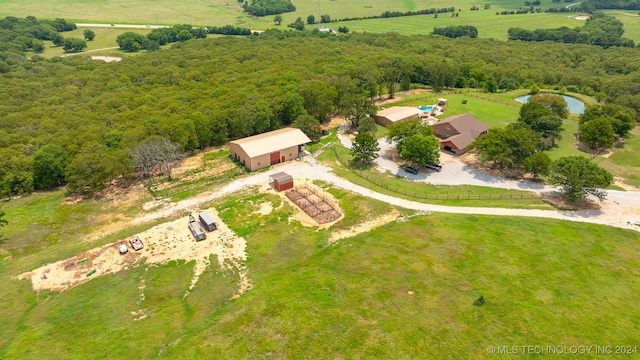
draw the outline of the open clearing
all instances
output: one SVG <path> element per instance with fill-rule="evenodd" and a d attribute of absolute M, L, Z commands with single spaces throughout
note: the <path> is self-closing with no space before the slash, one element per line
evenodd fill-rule
<path fill-rule="evenodd" d="M 12 312 L 3 314 L 7 326 L 0 328 L 0 357 L 5 358 L 99 357 L 116 358 L 212 358 L 223 352 L 229 358 L 310 358 L 417 357 L 429 352 L 435 358 L 447 358 L 451 348 L 475 358 L 487 358 L 486 346 L 506 340 L 567 344 L 630 342 L 638 329 L 633 294 L 640 292 L 637 232 L 589 224 L 544 219 L 443 214 L 408 210 L 373 199 L 366 188 L 347 189 L 348 181 L 334 187 L 327 180 L 340 182 L 310 158 L 254 174 L 180 202 L 150 200 L 141 194 L 113 198 L 113 202 L 136 203 L 147 209 L 126 222 L 136 226 L 162 221 L 139 233 L 146 249 L 120 257 L 115 246 L 128 237 L 29 272 L 34 284 L 5 277 L 0 289 Z M 315 186 L 330 194 L 345 216 L 335 224 L 319 226 L 267 184 L 271 171 L 287 171 L 300 184 L 311 178 L 325 178 Z M 220 227 L 197 244 L 187 229 L 185 214 L 206 207 Z M 27 261 L 23 266 L 38 259 L 0 257 L 0 269 Z M 182 178 L 205 163 L 196 158 L 186 161 Z M 85 258 L 92 260 L 86 268 L 64 270 L 64 266 Z M 488 300 L 481 309 L 471 304 L 481 294 Z M 62 251 L 65 244 L 54 244 L 45 250 Z M 96 271 L 87 282 L 86 273 L 94 267 Z M 604 323 L 603 318 L 630 320 Z M 144 347 L 135 340 L 145 338 Z M 180 216 L 164 223 L 163 218 Z M 522 308 L 530 309 L 523 319 Z M 132 190 L 144 193 L 141 186 Z M 34 293 L 32 286 L 42 287 Z"/>
<path fill-rule="evenodd" d="M 221 221 L 215 209 L 206 209 L 216 222 L 219 228 L 212 232 L 208 232 L 205 240 L 196 242 L 188 229 L 186 217 L 159 225 L 137 235 L 143 242 L 144 248 L 137 252 L 131 248 L 127 239 L 82 253 L 72 258 L 59 261 L 20 275 L 20 279 L 31 279 L 34 291 L 47 290 L 63 291 L 103 275 L 118 273 L 131 266 L 136 267 L 144 264 L 165 264 L 174 260 L 195 261 L 194 272 L 189 290 L 195 286 L 199 277 L 208 266 L 211 255 L 215 255 L 221 268 L 233 266 L 240 276 L 238 295 L 244 294 L 251 287 L 244 264 L 246 260 L 246 241 L 234 233 L 226 224 Z M 129 249 L 128 253 L 121 255 L 118 250 L 119 243 L 125 243 Z M 90 270 L 96 270 L 92 275 L 86 276 Z M 81 263 L 85 259 L 89 261 Z"/>

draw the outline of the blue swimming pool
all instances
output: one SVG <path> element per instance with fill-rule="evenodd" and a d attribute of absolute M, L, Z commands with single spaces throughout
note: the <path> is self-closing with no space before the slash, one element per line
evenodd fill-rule
<path fill-rule="evenodd" d="M 419 110 L 425 112 L 429 112 L 435 107 L 431 106 L 427 106 L 425 107 L 418 107 Z"/>

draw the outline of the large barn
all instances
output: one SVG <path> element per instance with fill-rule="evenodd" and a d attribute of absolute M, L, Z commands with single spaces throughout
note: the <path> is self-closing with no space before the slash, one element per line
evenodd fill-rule
<path fill-rule="evenodd" d="M 490 127 L 487 125 L 478 121 L 473 115 L 467 113 L 459 115 L 453 116 L 431 125 L 435 136 L 440 139 L 441 149 L 457 154 L 463 154 L 468 150 L 468 146 L 477 138 L 483 134 L 486 134 Z"/>
<path fill-rule="evenodd" d="M 304 150 L 304 145 L 312 141 L 299 129 L 293 128 L 285 128 L 281 129 L 237 140 L 229 142 L 230 148 L 230 155 L 248 169 L 252 171 L 267 167 L 276 164 L 298 158 L 300 152 Z"/>
<path fill-rule="evenodd" d="M 377 123 L 382 126 L 386 126 L 391 125 L 398 122 L 405 121 L 413 119 L 417 119 L 421 111 L 416 107 L 393 106 L 389 108 L 378 111 L 374 117 L 376 122 Z"/>

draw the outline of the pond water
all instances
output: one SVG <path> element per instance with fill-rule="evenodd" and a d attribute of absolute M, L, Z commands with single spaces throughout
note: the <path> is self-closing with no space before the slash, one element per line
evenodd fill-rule
<path fill-rule="evenodd" d="M 558 95 L 565 99 L 567 103 L 568 107 L 568 111 L 573 114 L 583 114 L 585 109 L 585 104 L 580 100 L 576 98 L 564 95 Z M 527 103 L 532 95 L 526 95 L 519 97 L 515 98 L 515 100 L 521 103 Z"/>

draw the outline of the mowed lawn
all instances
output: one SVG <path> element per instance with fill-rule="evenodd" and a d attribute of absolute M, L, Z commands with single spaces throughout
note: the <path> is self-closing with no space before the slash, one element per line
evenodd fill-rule
<path fill-rule="evenodd" d="M 163 24 L 170 25 L 187 23 L 197 25 L 216 25 L 244 23 L 248 22 L 249 16 L 241 12 L 241 5 L 237 1 L 215 0 L 200 2 L 173 0 L 164 0 L 154 1 L 150 0 L 134 1 L 100 0 L 60 0 L 44 2 L 33 0 L 0 0 L 0 15 L 22 17 L 32 15 L 38 18 L 63 18 L 76 22 L 122 23 L 145 24 Z"/>
<path fill-rule="evenodd" d="M 404 106 L 411 104 L 416 106 L 421 105 L 436 105 L 438 98 L 445 98 L 448 100 L 446 108 L 446 113 L 437 117 L 441 120 L 451 116 L 467 113 L 470 113 L 480 121 L 493 127 L 503 127 L 511 123 L 516 122 L 519 116 L 519 109 L 521 104 L 512 99 L 510 100 L 501 99 L 495 94 L 477 94 L 473 92 L 465 93 L 451 93 L 445 92 L 437 94 L 433 93 L 428 93 L 408 96 L 393 105 Z M 463 104 L 463 100 L 466 100 L 466 104 Z"/>
<path fill-rule="evenodd" d="M 512 15 L 495 15 L 495 11 L 489 10 L 470 11 L 466 9 L 457 17 L 452 17 L 450 13 L 438 14 L 437 18 L 432 15 L 426 15 L 380 19 L 376 19 L 340 22 L 339 26 L 345 26 L 351 31 L 380 33 L 395 32 L 403 35 L 430 34 L 435 27 L 440 27 L 464 25 L 472 25 L 478 29 L 478 38 L 493 38 L 499 40 L 508 40 L 508 29 L 512 27 L 519 27 L 531 30 L 538 29 L 554 28 L 565 26 L 572 28 L 584 26 L 584 22 L 576 20 L 566 13 L 543 13 Z"/>
<path fill-rule="evenodd" d="M 524 3 L 502 0 L 491 3 L 489 9 L 471 0 L 446 1 L 410 0 L 388 0 L 321 1 L 302 0 L 293 2 L 297 11 L 282 14 L 284 25 L 291 23 L 300 16 L 304 22 L 310 14 L 319 19 L 319 15 L 329 15 L 333 20 L 381 15 L 385 10 L 402 12 L 455 7 L 459 12 L 459 17 L 452 17 L 450 13 L 440 13 L 436 19 L 433 15 L 350 21 L 330 25 L 335 27 L 346 26 L 352 31 L 383 32 L 395 32 L 406 35 L 431 33 L 434 27 L 453 25 L 473 25 L 479 29 L 479 37 L 506 40 L 509 27 L 521 27 L 529 29 L 583 26 L 584 22 L 573 19 L 576 14 L 562 13 L 542 13 L 515 15 L 495 15 L 498 11 L 524 9 Z M 273 22 L 273 15 L 262 17 L 252 17 L 242 11 L 241 4 L 235 1 L 213 0 L 205 2 L 187 2 L 171 0 L 124 2 L 113 0 L 61 0 L 46 2 L 31 0 L 0 0 L 0 16 L 11 16 L 24 17 L 31 15 L 41 18 L 64 18 L 71 21 L 80 22 L 151 24 L 171 25 L 184 23 L 202 26 L 212 25 L 219 26 L 228 24 L 256 29 L 277 28 Z M 617 12 L 610 12 L 625 24 L 625 36 L 640 43 L 640 24 L 635 17 Z M 540 7 L 544 9 L 567 5 L 545 0 Z M 473 5 L 480 7 L 478 11 L 470 11 Z M 323 24 L 308 25 L 308 27 L 318 27 Z"/>
<path fill-rule="evenodd" d="M 600 166 L 614 173 L 623 175 L 625 183 L 632 186 L 640 187 L 640 128 L 636 127 L 623 141 L 614 145 L 613 152 L 610 156 L 597 158 L 597 161 Z"/>
<path fill-rule="evenodd" d="M 486 350 L 489 345 L 551 344 L 556 345 L 633 344 L 640 329 L 640 308 L 635 296 L 640 290 L 640 254 L 636 232 L 594 225 L 537 219 L 436 214 L 412 216 L 410 212 L 399 210 L 408 218 L 326 246 L 330 234 L 393 211 L 390 206 L 339 190 L 331 190 L 347 216 L 332 229 L 317 231 L 287 220 L 293 210 L 286 205 L 265 216 L 254 215 L 262 201 L 277 206 L 281 200 L 273 195 L 235 195 L 216 204 L 224 221 L 247 240 L 249 259 L 246 266 L 254 288 L 238 299 L 227 301 L 236 289 L 237 274 L 217 268 L 215 258 L 192 292 L 185 297 L 192 273 L 192 264 L 176 263 L 155 267 L 140 266 L 116 275 L 100 277 L 63 293 L 30 291 L 30 283 L 10 278 L 1 265 L 3 302 L 0 312 L 5 324 L 0 330 L 0 357 L 5 359 L 128 358 L 420 358 L 490 358 Z M 472 306 L 481 294 L 487 301 L 483 307 Z M 15 261 L 2 256 L 0 264 Z"/>
<path fill-rule="evenodd" d="M 129 56 L 138 53 L 127 53 L 118 49 L 117 38 L 120 34 L 127 32 L 133 32 L 145 35 L 151 31 L 148 29 L 134 29 L 95 27 L 79 27 L 75 30 L 61 33 L 65 38 L 75 38 L 84 39 L 84 30 L 92 30 L 96 33 L 94 40 L 90 41 L 86 41 L 87 47 L 82 53 L 65 53 L 62 46 L 54 46 L 51 41 L 44 41 L 45 45 L 45 51 L 39 55 L 46 57 L 61 56 L 78 56 L 89 51 L 91 55 L 104 55 Z M 106 49 L 103 51 L 95 51 L 100 49 Z M 34 52 L 27 55 L 33 56 Z M 140 53 L 146 53 L 143 51 Z"/>

